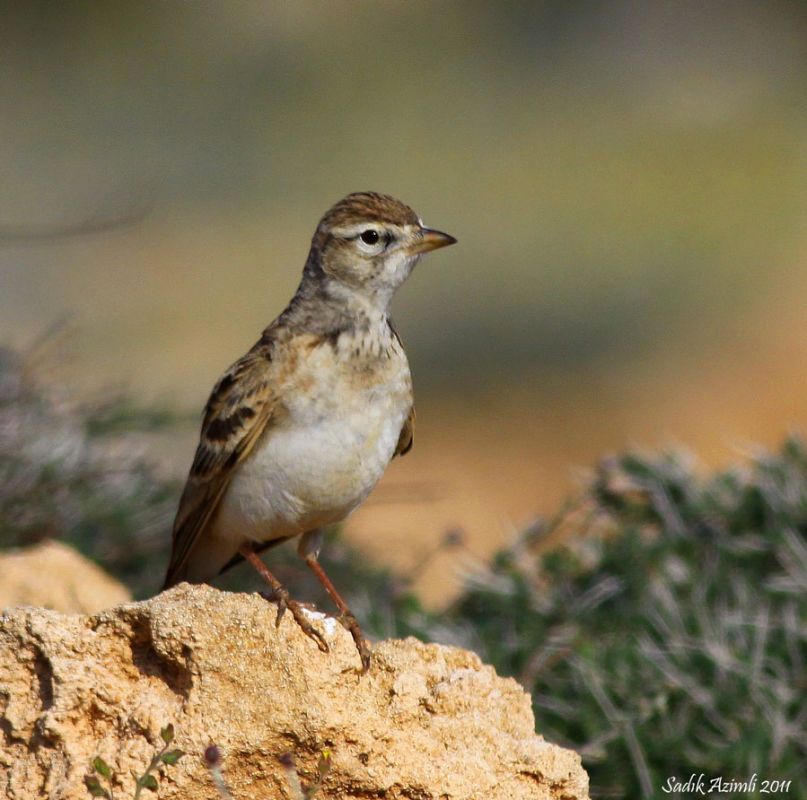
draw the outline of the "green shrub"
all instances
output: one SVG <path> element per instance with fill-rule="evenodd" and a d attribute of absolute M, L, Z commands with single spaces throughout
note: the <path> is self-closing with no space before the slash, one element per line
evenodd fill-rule
<path fill-rule="evenodd" d="M 488 576 L 469 586 L 450 613 L 450 623 L 473 626 L 473 643 L 500 671 L 517 677 L 532 693 L 538 728 L 548 739 L 579 750 L 590 773 L 593 797 L 655 797 L 671 775 L 684 780 L 693 772 L 728 779 L 792 779 L 791 796 L 807 796 L 804 764 L 807 757 L 807 548 L 807 451 L 800 441 L 791 438 L 777 455 L 758 454 L 749 465 L 701 479 L 686 457 L 628 455 L 604 462 L 587 490 L 563 520 L 565 545 L 546 552 L 545 542 L 556 526 L 537 526 L 493 563 Z"/>
<path fill-rule="evenodd" d="M 49 537 L 66 540 L 128 584 L 139 597 L 155 591 L 155 564 L 164 561 L 168 543 L 167 535 L 179 490 L 177 482 L 167 477 L 150 457 L 142 434 L 174 420 L 172 416 L 134 408 L 119 395 L 103 403 L 79 405 L 61 388 L 39 379 L 30 359 L 8 349 L 0 349 L 0 547 L 27 546 Z"/>

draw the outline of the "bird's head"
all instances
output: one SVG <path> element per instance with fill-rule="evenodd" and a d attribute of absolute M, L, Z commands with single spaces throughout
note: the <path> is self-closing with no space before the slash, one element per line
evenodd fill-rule
<path fill-rule="evenodd" d="M 371 302 L 386 306 L 397 288 L 404 282 L 421 256 L 429 251 L 455 243 L 456 239 L 448 234 L 426 227 L 412 209 L 403 203 L 389 196 L 368 192 L 349 194 L 333 206 L 321 219 L 314 236 L 309 262 L 314 258 L 316 271 L 335 289 L 358 295 Z"/>

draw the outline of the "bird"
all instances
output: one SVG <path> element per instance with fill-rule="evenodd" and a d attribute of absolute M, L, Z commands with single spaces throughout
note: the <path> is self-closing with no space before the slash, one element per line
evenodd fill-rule
<path fill-rule="evenodd" d="M 182 582 L 207 583 L 244 559 L 258 571 L 278 605 L 277 625 L 287 608 L 305 634 L 327 653 L 328 644 L 296 601 L 258 555 L 268 548 L 299 536 L 298 553 L 322 584 L 340 613 L 338 619 L 352 635 L 364 673 L 370 668 L 371 651 L 360 625 L 318 561 L 325 527 L 342 521 L 366 499 L 394 457 L 408 454 L 413 444 L 415 417 L 412 381 L 407 356 L 390 316 L 390 300 L 425 253 L 456 243 L 455 237 L 427 226 L 409 206 L 390 196 L 374 192 L 353 192 L 326 211 L 316 227 L 297 290 L 283 312 L 263 332 L 254 346 L 226 370 L 213 389 L 203 413 L 200 437 L 173 525 L 171 554 L 163 589 Z"/>

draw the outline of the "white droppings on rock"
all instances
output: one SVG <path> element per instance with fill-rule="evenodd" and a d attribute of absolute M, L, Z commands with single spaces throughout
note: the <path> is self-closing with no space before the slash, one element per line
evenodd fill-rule
<path fill-rule="evenodd" d="M 303 607 L 302 610 L 304 615 L 309 618 L 312 622 L 316 622 L 320 623 L 325 632 L 329 636 L 333 636 L 340 625 L 337 619 L 318 610 Z"/>

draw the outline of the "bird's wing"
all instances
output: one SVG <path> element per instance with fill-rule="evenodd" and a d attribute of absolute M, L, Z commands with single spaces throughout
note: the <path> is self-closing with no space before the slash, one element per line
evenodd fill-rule
<path fill-rule="evenodd" d="M 413 404 L 402 427 L 399 437 L 395 452 L 396 457 L 405 455 L 412 449 L 414 436 L 415 420 L 415 408 Z"/>
<path fill-rule="evenodd" d="M 230 367 L 215 386 L 205 409 L 200 439 L 174 523 L 172 551 L 164 588 L 181 581 L 191 552 L 217 509 L 236 467 L 249 455 L 256 443 L 271 427 L 271 421 L 277 405 L 271 342 L 261 342 Z"/>
<path fill-rule="evenodd" d="M 410 408 L 409 412 L 400 432 L 398 442 L 393 457 L 406 455 L 411 449 L 413 445 L 415 421 L 415 409 L 413 404 Z M 399 347 L 403 350 L 403 345 L 399 335 L 391 319 L 387 318 L 387 323 L 389 327 L 390 331 L 397 342 Z"/>

